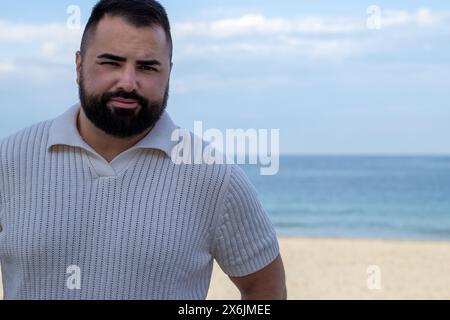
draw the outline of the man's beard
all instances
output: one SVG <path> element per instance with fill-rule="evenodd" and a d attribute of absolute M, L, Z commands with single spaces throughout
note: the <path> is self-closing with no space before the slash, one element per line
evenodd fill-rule
<path fill-rule="evenodd" d="M 167 105 L 169 94 L 169 83 L 167 86 L 163 100 L 157 101 L 150 101 L 135 92 L 115 91 L 117 92 L 107 92 L 101 95 L 89 95 L 84 85 L 84 80 L 81 76 L 79 87 L 79 96 L 82 108 L 88 119 L 99 129 L 110 135 L 119 138 L 128 138 L 139 135 L 152 128 L 160 119 Z M 136 100 L 139 106 L 138 111 L 109 107 L 106 105 L 114 98 L 132 99 Z"/>

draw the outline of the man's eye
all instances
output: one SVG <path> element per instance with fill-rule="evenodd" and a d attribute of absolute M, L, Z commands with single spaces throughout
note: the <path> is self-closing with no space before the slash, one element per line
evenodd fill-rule
<path fill-rule="evenodd" d="M 116 66 L 120 66 L 119 63 L 113 62 L 103 62 L 99 64 L 103 65 L 107 65 Z"/>
<path fill-rule="evenodd" d="M 157 71 L 157 69 L 153 67 L 149 66 L 148 66 L 142 65 L 144 66 L 141 66 L 138 68 L 144 71 Z"/>

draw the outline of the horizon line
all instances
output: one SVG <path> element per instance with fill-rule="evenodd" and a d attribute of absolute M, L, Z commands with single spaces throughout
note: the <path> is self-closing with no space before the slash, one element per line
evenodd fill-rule
<path fill-rule="evenodd" d="M 353 157 L 450 157 L 450 152 L 446 153 L 406 153 L 408 152 L 402 153 L 385 153 L 381 152 L 377 153 L 350 153 L 346 152 L 340 153 L 306 153 L 284 152 L 280 152 L 279 156 L 299 156 L 312 157 L 310 156 L 319 157 L 331 157 L 335 156 L 346 157 L 344 156 Z"/>

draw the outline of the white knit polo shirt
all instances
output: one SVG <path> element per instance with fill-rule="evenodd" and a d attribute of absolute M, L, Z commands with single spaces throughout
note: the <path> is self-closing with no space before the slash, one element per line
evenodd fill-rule
<path fill-rule="evenodd" d="M 75 124 L 80 105 L 75 105 L 61 117 L 34 125 L 0 141 L 0 256 L 5 299 L 206 299 L 214 258 L 228 276 L 243 276 L 256 272 L 271 263 L 280 253 L 274 229 L 259 201 L 254 188 L 238 166 L 214 164 L 176 165 L 171 161 L 170 154 L 176 143 L 169 140 L 176 127 L 166 112 L 149 135 L 109 164 L 81 139 Z"/>

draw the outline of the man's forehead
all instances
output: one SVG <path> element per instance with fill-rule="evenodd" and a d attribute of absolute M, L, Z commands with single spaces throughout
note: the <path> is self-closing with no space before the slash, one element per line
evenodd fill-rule
<path fill-rule="evenodd" d="M 96 54 L 102 51 L 109 51 L 121 55 L 125 55 L 127 50 L 139 51 L 140 58 L 145 58 L 152 57 L 159 54 L 165 54 L 168 49 L 168 45 L 164 30 L 158 25 L 142 27 L 138 27 L 134 26 L 125 19 L 121 17 L 117 17 L 105 16 L 99 23 L 93 36 L 92 46 Z"/>

